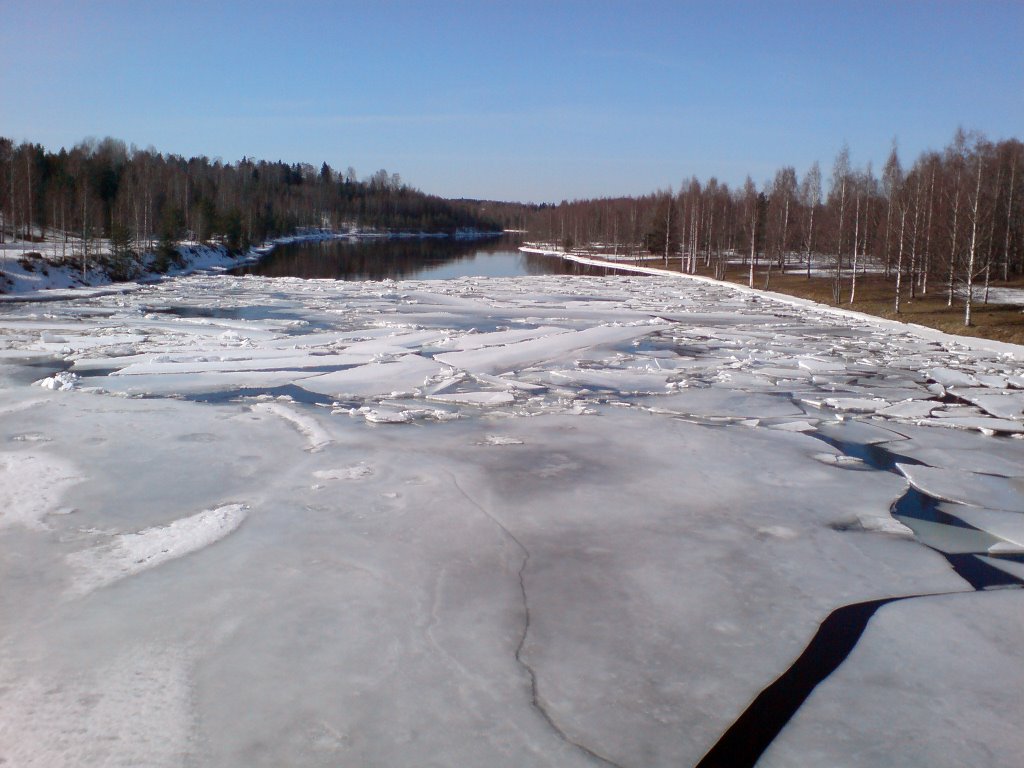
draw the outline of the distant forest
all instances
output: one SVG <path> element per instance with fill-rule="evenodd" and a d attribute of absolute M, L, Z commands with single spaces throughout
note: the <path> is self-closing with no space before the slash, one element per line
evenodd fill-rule
<path fill-rule="evenodd" d="M 563 201 L 557 205 L 442 199 L 405 186 L 398 175 L 381 170 L 359 181 L 354 170 L 242 158 L 238 163 L 161 154 L 152 149 L 139 150 L 115 139 L 89 140 L 54 154 L 37 145 L 0 138 L 0 238 L 37 239 L 43 231 L 75 235 L 71 257 L 89 262 L 96 238 L 108 240 L 108 267 L 133 263 L 141 252 L 174 253 L 174 244 L 182 239 L 222 242 L 233 250 L 305 227 L 357 227 L 434 232 L 463 228 L 523 230 L 533 240 L 626 258 L 656 255 L 683 270 L 722 277 L 740 261 L 753 286 L 756 268 L 770 279 L 772 268 L 831 274 L 833 302 L 853 301 L 858 276 L 870 270 L 892 281 L 897 314 L 902 298 L 944 292 L 950 304 L 980 281 L 1019 279 L 1024 273 L 1024 144 L 1015 139 L 991 142 L 982 135 L 958 130 L 944 150 L 923 152 L 906 168 L 895 143 L 883 168 L 855 167 L 845 146 L 838 153 L 826 178 L 816 162 L 800 176 L 793 167 L 783 167 L 759 186 L 749 177 L 736 189 L 716 179 L 684 181 L 677 191 L 661 190 L 644 196 Z M 964 321 L 970 324 L 970 297 Z"/>
<path fill-rule="evenodd" d="M 425 194 L 402 183 L 400 176 L 381 170 L 360 181 L 353 168 L 339 173 L 324 162 L 320 167 L 244 158 L 234 164 L 204 157 L 187 158 L 128 146 L 116 138 L 88 139 L 70 149 L 52 152 L 37 144 L 20 143 L 0 137 L 0 242 L 13 237 L 33 240 L 44 229 L 76 235 L 78 247 L 87 252 L 95 238 L 108 238 L 115 255 L 132 254 L 187 239 L 205 242 L 220 241 L 233 250 L 305 227 L 341 228 L 350 226 L 400 231 L 451 232 L 460 228 L 495 229 L 498 223 L 480 215 L 477 208 Z"/>
<path fill-rule="evenodd" d="M 856 289 L 856 277 L 868 267 L 892 280 L 897 314 L 902 297 L 944 292 L 952 305 L 953 296 L 982 281 L 1015 279 L 1024 274 L 1024 144 L 1015 139 L 992 143 L 980 134 L 958 130 L 944 150 L 924 152 L 906 169 L 895 143 L 880 174 L 871 166 L 853 167 L 847 147 L 840 150 L 825 180 L 817 161 L 800 177 L 793 167 L 784 167 L 759 186 L 749 176 L 739 189 L 714 179 L 685 181 L 677 191 L 663 190 L 646 196 L 579 200 L 537 205 L 479 203 L 479 210 L 499 219 L 504 227 L 527 230 L 530 238 L 562 247 L 629 257 L 655 254 L 691 273 L 700 270 L 721 278 L 740 259 L 753 287 L 755 266 L 760 272 L 772 266 L 820 271 L 823 266 L 832 274 L 834 303 L 844 302 Z"/>

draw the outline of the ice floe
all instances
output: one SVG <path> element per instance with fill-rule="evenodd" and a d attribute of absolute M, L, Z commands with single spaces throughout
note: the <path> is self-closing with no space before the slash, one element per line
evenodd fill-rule
<path fill-rule="evenodd" d="M 898 468 L 914 486 L 933 497 L 968 505 L 1024 513 L 1024 475 L 1017 477 L 1004 477 L 957 470 L 946 467 L 942 468 L 902 464 L 897 464 Z"/>

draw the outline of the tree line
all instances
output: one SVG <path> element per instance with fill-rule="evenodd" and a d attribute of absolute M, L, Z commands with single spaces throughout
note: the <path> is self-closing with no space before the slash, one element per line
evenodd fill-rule
<path fill-rule="evenodd" d="M 98 262 L 113 272 L 130 272 L 138 266 L 140 254 L 153 252 L 173 260 L 179 241 L 219 242 L 234 250 L 306 227 L 338 228 L 349 227 L 428 232 L 451 232 L 461 228 L 496 229 L 497 223 L 481 215 L 473 206 L 455 203 L 418 191 L 383 169 L 360 181 L 352 167 L 340 173 L 325 162 L 319 168 L 305 163 L 292 164 L 245 158 L 233 164 L 202 156 L 189 158 L 135 147 L 113 138 L 87 139 L 68 150 L 48 151 L 42 145 L 0 138 L 0 241 L 19 239 L 41 242 L 46 234 L 61 239 L 60 257 L 79 260 L 84 268 Z M 100 252 L 97 240 L 108 240 L 109 247 Z"/>
<path fill-rule="evenodd" d="M 882 170 L 853 166 L 847 146 L 839 151 L 826 180 L 817 161 L 799 177 L 794 167 L 783 167 L 759 187 L 750 177 L 737 189 L 714 178 L 702 182 L 692 177 L 675 192 L 668 188 L 645 196 L 564 201 L 559 204 L 490 206 L 488 210 L 508 227 L 529 230 L 530 237 L 571 249 L 649 259 L 655 255 L 687 272 L 703 271 L 723 279 L 729 269 L 741 268 L 749 285 L 754 288 L 756 272 L 768 288 L 774 269 L 830 278 L 834 304 L 855 302 L 858 278 L 870 272 L 891 280 L 894 311 L 898 314 L 905 299 L 942 292 L 949 307 L 962 298 L 965 324 L 971 325 L 972 299 L 994 280 L 1010 281 L 1024 275 L 1024 144 L 1015 139 L 994 142 L 960 129 L 943 150 L 922 152 L 908 168 L 901 159 L 895 141 Z"/>

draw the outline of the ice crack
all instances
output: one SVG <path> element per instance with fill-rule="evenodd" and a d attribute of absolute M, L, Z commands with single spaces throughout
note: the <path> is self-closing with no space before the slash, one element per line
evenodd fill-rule
<path fill-rule="evenodd" d="M 557 722 L 540 697 L 538 686 L 538 677 L 536 671 L 523 655 L 531 624 L 531 616 L 525 576 L 531 555 L 527 547 L 495 516 L 466 492 L 452 473 L 448 473 L 454 486 L 465 499 L 500 529 L 504 536 L 514 543 L 522 555 L 517 575 L 523 609 L 524 620 L 521 634 L 514 655 L 515 661 L 526 673 L 530 682 L 531 705 L 541 716 L 550 729 L 563 741 L 599 764 L 616 768 L 624 767 L 569 736 Z"/>

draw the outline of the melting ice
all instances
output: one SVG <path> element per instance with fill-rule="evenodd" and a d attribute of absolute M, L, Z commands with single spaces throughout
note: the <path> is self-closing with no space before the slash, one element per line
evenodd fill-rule
<path fill-rule="evenodd" d="M 1019 579 L 1024 545 L 1024 365 L 1019 348 L 994 351 L 701 283 L 655 278 L 467 278 L 445 282 L 355 283 L 220 277 L 192 278 L 72 300 L 0 306 L 0 762 L 13 766 L 90 765 L 695 765 L 762 690 L 790 666 L 831 610 L 862 600 L 917 595 L 882 607 L 843 666 L 816 689 L 764 755 L 764 765 L 1016 765 L 1022 747 L 1021 590 L 974 591 L 943 553 L 974 558 Z M 938 501 L 936 519 L 893 518 L 891 508 L 911 485 Z"/>

